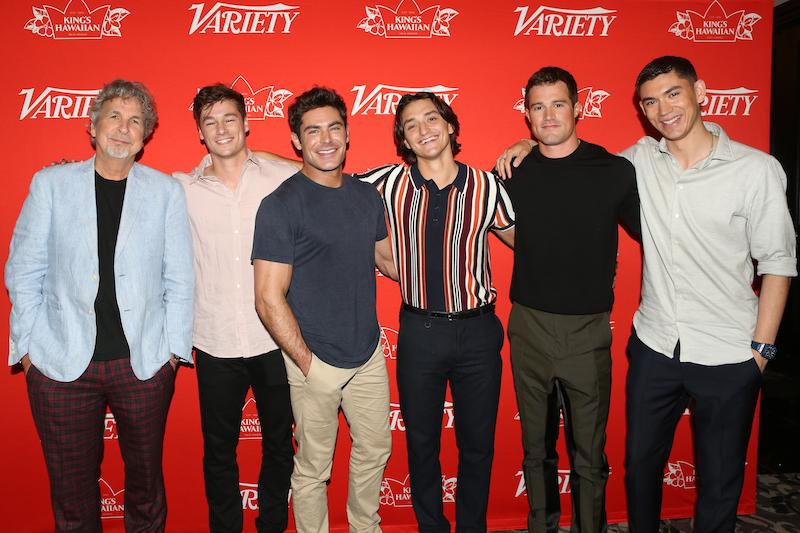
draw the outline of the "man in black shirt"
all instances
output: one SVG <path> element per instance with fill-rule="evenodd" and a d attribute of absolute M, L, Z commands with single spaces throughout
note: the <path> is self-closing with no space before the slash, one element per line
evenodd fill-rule
<path fill-rule="evenodd" d="M 517 216 L 514 266 L 511 289 L 512 310 L 508 322 L 512 366 L 522 427 L 525 456 L 523 468 L 530 506 L 528 530 L 532 532 L 557 531 L 560 512 L 555 468 L 551 465 L 553 439 L 546 414 L 552 408 L 553 392 L 560 385 L 572 463 L 573 528 L 585 532 L 603 531 L 606 527 L 604 504 L 608 467 L 604 452 L 605 432 L 610 399 L 611 369 L 609 314 L 612 306 L 619 220 L 633 233 L 639 233 L 639 208 L 634 169 L 629 162 L 577 137 L 576 122 L 582 108 L 577 101 L 577 85 L 572 75 L 558 67 L 544 67 L 532 75 L 525 89 L 526 114 L 533 135 L 539 143 L 514 172 L 508 185 Z"/>

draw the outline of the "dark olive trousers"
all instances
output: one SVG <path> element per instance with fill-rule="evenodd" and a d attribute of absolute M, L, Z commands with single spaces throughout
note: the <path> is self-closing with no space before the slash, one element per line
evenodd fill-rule
<path fill-rule="evenodd" d="M 553 408 L 556 386 L 560 386 L 572 464 L 571 484 L 573 511 L 573 531 L 588 533 L 606 531 L 605 488 L 608 475 L 608 465 L 604 451 L 611 385 L 611 369 L 609 313 L 585 315 L 565 315 L 543 312 L 514 303 L 508 323 L 512 368 L 521 421 L 524 453 L 523 469 L 529 502 L 528 532 L 556 532 L 559 518 L 557 467 L 553 465 L 554 450 Z"/>

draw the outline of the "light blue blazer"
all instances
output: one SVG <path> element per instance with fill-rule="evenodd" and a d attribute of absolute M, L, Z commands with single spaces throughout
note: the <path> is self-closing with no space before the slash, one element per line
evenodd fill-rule
<path fill-rule="evenodd" d="M 73 381 L 83 373 L 92 359 L 96 337 L 95 300 L 99 286 L 94 157 L 84 162 L 53 166 L 35 173 L 12 236 L 8 261 L 5 267 L 5 281 L 11 301 L 9 364 L 15 364 L 27 353 L 36 369 L 56 381 Z M 130 348 L 130 360 L 135 375 L 142 380 L 152 377 L 169 359 L 171 353 L 184 360 L 191 361 L 192 304 L 194 280 L 190 233 L 184 195 L 181 185 L 170 176 L 135 163 L 128 176 L 114 259 L 116 293 L 123 329 Z"/>

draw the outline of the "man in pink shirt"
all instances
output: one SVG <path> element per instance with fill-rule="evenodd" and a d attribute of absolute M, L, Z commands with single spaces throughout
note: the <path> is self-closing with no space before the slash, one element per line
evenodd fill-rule
<path fill-rule="evenodd" d="M 255 311 L 253 268 L 250 261 L 255 215 L 262 200 L 297 170 L 290 165 L 257 157 L 247 148 L 246 137 L 249 130 L 244 99 L 240 93 L 220 84 L 202 88 L 194 98 L 193 111 L 200 137 L 209 152 L 192 172 L 173 174 L 185 189 L 192 234 L 195 277 L 195 307 L 193 332 L 204 448 L 203 466 L 209 513 L 209 528 L 212 533 L 242 532 L 243 522 L 236 449 L 238 444 L 242 412 L 248 390 L 252 388 L 262 429 L 262 461 L 258 481 L 259 517 L 255 520 L 258 533 L 274 533 L 286 530 L 288 517 L 288 495 L 293 462 L 292 427 L 293 420 L 285 366 L 281 352 L 260 321 Z"/>

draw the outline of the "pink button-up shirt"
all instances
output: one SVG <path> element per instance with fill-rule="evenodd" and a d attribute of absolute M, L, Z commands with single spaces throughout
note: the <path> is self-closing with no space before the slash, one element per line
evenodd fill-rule
<path fill-rule="evenodd" d="M 198 167 L 189 173 L 175 173 L 174 177 L 182 184 L 185 190 L 192 235 L 195 278 L 195 291 L 193 341 L 195 347 L 214 356 L 226 358 L 239 357 L 252 357 L 276 349 L 276 344 L 265 329 L 256 312 L 254 301 L 254 275 L 250 257 L 252 246 L 255 216 L 262 199 L 298 170 L 287 164 L 265 160 L 249 153 L 237 188 L 233 191 L 214 176 L 204 175 L 204 171 L 211 163 L 210 154 L 203 158 Z"/>

